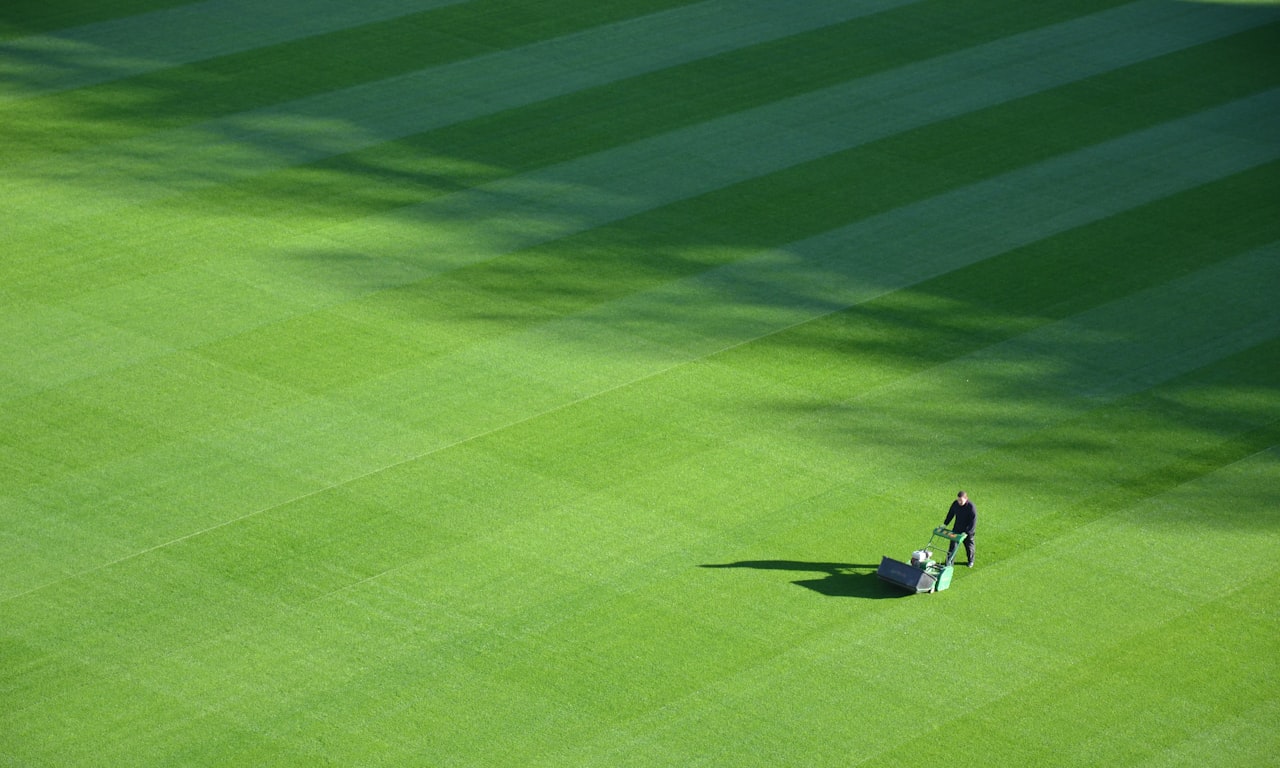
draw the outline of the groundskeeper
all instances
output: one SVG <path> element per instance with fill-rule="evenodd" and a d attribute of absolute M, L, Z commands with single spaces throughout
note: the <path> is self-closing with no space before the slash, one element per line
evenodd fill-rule
<path fill-rule="evenodd" d="M 953 532 L 966 534 L 964 541 L 967 558 L 967 567 L 973 567 L 975 556 L 975 546 L 974 539 L 977 517 L 976 508 L 968 498 L 966 492 L 962 490 L 958 494 L 956 500 L 952 502 L 943 525 L 950 528 Z M 953 541 L 950 545 L 946 563 L 949 567 L 953 563 L 957 547 L 957 542 Z"/>

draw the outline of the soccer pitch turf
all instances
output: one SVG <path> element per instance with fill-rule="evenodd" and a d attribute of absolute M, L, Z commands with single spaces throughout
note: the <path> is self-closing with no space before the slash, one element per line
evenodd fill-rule
<path fill-rule="evenodd" d="M 1280 756 L 1280 611 L 1264 593 L 1280 562 L 1280 7 L 1273 3 L 1080 0 L 416 0 L 338 1 L 13 0 L 0 22 L 0 766 L 879 766 L 953 760 L 980 766 L 1260 766 Z M 936 595 L 907 596 L 875 577 L 877 563 L 922 546 L 961 487 L 978 506 L 977 564 Z"/>

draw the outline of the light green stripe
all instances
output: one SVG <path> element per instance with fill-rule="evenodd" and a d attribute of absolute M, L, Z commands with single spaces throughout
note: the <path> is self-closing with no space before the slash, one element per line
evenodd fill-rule
<path fill-rule="evenodd" d="M 468 0 L 367 0 L 355 3 L 344 0 L 296 0 L 265 2 L 250 0 L 213 0 L 39 35 L 0 42 L 0 103 L 113 81 L 169 67 L 273 45 L 356 26 L 459 4 Z"/>

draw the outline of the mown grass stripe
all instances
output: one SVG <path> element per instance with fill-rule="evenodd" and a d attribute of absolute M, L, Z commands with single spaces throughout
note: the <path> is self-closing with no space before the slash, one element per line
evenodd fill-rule
<path fill-rule="evenodd" d="M 801 132 L 806 132 L 812 127 L 807 120 L 812 111 L 827 112 L 831 103 L 863 105 L 876 102 L 874 94 L 881 92 L 889 96 L 903 89 L 903 78 L 925 76 L 944 81 L 949 76 L 954 80 L 956 71 L 964 72 L 964 61 L 969 61 L 968 68 L 990 66 L 991 62 L 1001 60 L 994 55 L 1003 51 L 1003 55 L 1021 59 L 1025 46 L 1034 46 L 1047 33 L 1041 32 L 1029 39 L 1001 43 L 971 51 L 966 59 L 965 54 L 934 60 L 925 72 L 913 67 L 911 71 L 870 79 L 874 85 L 864 88 L 853 87 L 822 92 L 782 106 L 753 111 L 738 117 L 667 136 L 662 139 L 640 144 L 613 154 L 600 154 L 589 160 L 579 162 L 578 166 L 590 164 L 601 165 L 602 169 L 593 173 L 596 179 L 583 179 L 580 183 L 587 183 L 603 178 L 606 182 L 612 177 L 614 186 L 621 184 L 631 189 L 640 184 L 640 178 L 628 178 L 626 173 L 617 169 L 614 163 L 620 163 L 627 167 L 664 168 L 669 158 L 686 156 L 688 152 L 698 152 L 700 144 L 703 153 L 723 153 L 722 147 L 728 140 L 734 146 L 749 145 L 753 141 L 776 145 L 783 140 L 775 135 L 752 138 L 747 136 L 733 136 L 727 133 L 735 129 L 740 133 L 748 132 L 761 121 L 776 120 Z M 796 150 L 784 143 L 778 151 L 783 156 L 771 158 L 774 165 L 781 165 L 796 162 L 820 153 L 824 149 L 835 148 L 908 128 L 914 123 L 924 119 L 915 108 L 908 108 L 906 114 L 897 118 L 901 123 L 892 122 L 867 128 L 866 109 L 853 108 L 848 116 L 841 116 L 846 130 L 841 132 L 838 145 L 834 140 L 827 147 L 815 147 L 812 142 L 801 142 Z M 51 269 L 48 235 L 43 214 L 23 217 L 19 211 L 14 213 L 14 220 L 19 223 L 8 230 L 12 244 L 19 253 L 39 254 L 41 259 L 30 263 L 29 269 L 38 269 L 41 274 Z M 518 185 L 537 187 L 542 179 L 536 175 L 471 194 L 476 200 L 464 197 L 451 203 L 446 200 L 444 211 L 450 219 L 470 213 L 464 209 L 474 207 L 484 211 L 485 204 L 483 198 L 487 195 L 522 194 Z M 1067 31 L 1075 30 L 1081 38 L 1080 45 L 1095 39 L 1100 28 L 1110 28 L 1116 19 L 1104 14 L 1104 18 L 1096 18 L 1090 23 L 1079 22 L 1063 26 L 1054 37 L 1068 39 Z M 109 210 L 116 209 L 127 201 L 128 195 L 118 184 L 111 189 L 111 195 L 99 201 Z M 31 235 L 45 242 L 44 247 L 34 251 L 22 246 L 24 223 L 30 223 Z M 1202 33 L 1211 39 L 1230 30 L 1200 24 L 1195 29 L 1184 32 L 1190 38 Z M 395 256 L 395 248 L 389 254 L 380 243 L 361 233 L 362 251 L 379 250 L 380 257 Z M 418 251 L 431 246 L 420 242 L 416 222 L 406 222 L 407 232 L 403 239 L 411 241 Z M 77 255 L 83 246 L 83 237 L 92 237 L 92 229 L 86 230 L 77 227 L 63 230 L 74 237 Z M 571 164 L 543 173 L 542 177 L 578 173 Z M 499 214 L 503 219 L 502 228 L 510 229 L 516 222 L 511 221 L 519 212 L 503 211 Z M 724 181 L 709 173 L 696 181 L 704 186 Z M 945 86 L 929 92 L 939 99 L 952 91 Z M 961 112 L 978 104 L 968 105 L 954 104 L 949 107 Z M 87 204 L 77 211 L 76 218 L 92 209 L 97 206 Z M 1193 43 L 1195 39 L 1184 39 L 1174 46 L 1174 50 Z M 499 248 L 524 246 L 528 241 L 528 237 L 510 246 L 498 245 Z M 202 174 L 198 186 L 205 186 L 213 181 Z M 1087 72 L 1073 72 L 1063 76 L 1068 78 L 1086 76 Z M 573 216 L 575 221 L 580 221 L 578 211 L 567 211 L 564 215 Z M 625 215 L 628 211 L 610 212 L 606 209 L 605 216 Z M 571 206 L 578 198 L 572 195 L 566 198 L 562 194 L 558 199 L 567 199 Z M 464 262 L 485 257 L 465 255 L 461 256 Z M 752 172 L 739 169 L 729 172 L 740 175 Z M 644 153 L 644 157 L 632 157 L 628 163 L 627 153 L 634 155 Z M 1256 19 L 1251 16 L 1244 16 L 1251 21 L 1244 26 L 1251 26 Z M 555 209 L 539 217 L 556 216 Z M 1119 50 L 1130 50 L 1133 46 L 1119 45 Z M 548 178 L 546 184 L 556 184 L 555 178 Z M 600 222 L 597 218 L 587 221 L 587 225 Z M 693 175 L 685 174 L 677 178 L 690 179 Z M 22 262 L 11 265 L 11 269 L 18 269 Z M 655 155 L 661 155 L 661 163 L 654 160 Z M 154 187 L 150 194 L 161 194 Z M 184 174 L 191 172 L 191 168 L 184 168 Z M 1134 9 L 1130 6 L 1126 13 L 1133 13 Z M 557 236 L 565 233 L 551 230 Z M 881 102 L 875 109 L 884 109 Z M 604 199 L 593 192 L 592 197 Z M 798 113 L 804 117 L 798 117 L 791 112 Z M 381 225 L 385 236 L 386 227 Z M 31 202 L 38 203 L 38 197 Z M 659 181 L 664 177 L 659 173 Z M 937 113 L 938 118 L 945 116 Z"/>
<path fill-rule="evenodd" d="M 203 197 L 209 204 L 230 210 L 286 214 L 299 211 L 346 219 L 373 214 L 494 179 L 569 160 L 721 116 L 1059 21 L 1069 14 L 1061 2 L 1019 6 L 1013 14 L 1001 0 L 966 3 L 962 10 L 946 0 L 924 0 L 884 12 L 602 85 L 386 143 L 217 188 Z M 963 21 L 966 35 L 939 34 Z M 392 172 L 401 183 L 390 185 L 386 173 L 370 173 L 371 168 Z M 1090 9 L 1073 2 L 1067 4 L 1075 16 Z M 913 27 L 912 35 L 903 36 L 903 27 Z M 815 56 L 816 50 L 840 52 Z"/>
<path fill-rule="evenodd" d="M 24 111 L 17 109 L 6 130 L 16 136 L 1 156 L 14 165 L 42 162 L 50 149 L 82 163 L 94 157 L 94 147 L 164 151 L 164 142 L 146 134 L 197 122 L 190 130 L 197 136 L 256 141 L 287 155 L 317 138 L 306 134 L 322 125 L 355 147 L 368 146 L 370 137 L 393 138 L 556 95 L 893 8 L 916 0 L 881 0 L 856 6 L 831 0 L 810 0 L 780 20 L 764 3 L 735 8 L 713 0 L 666 9 L 676 0 L 646 0 L 650 4 L 581 5 L 581 0 L 555 0 L 565 7 L 538 8 L 523 25 L 512 23 L 513 10 L 487 6 L 519 0 L 485 0 L 415 17 L 410 25 L 401 21 L 268 49 L 36 103 L 31 108 L 32 130 L 24 130 Z M 360 68 L 348 65 L 351 47 L 375 49 Z M 47 127 L 64 119 L 63 112 L 71 116 L 64 136 L 48 135 Z M 139 98 L 151 107 L 145 111 L 135 109 Z M 194 141 L 183 151 L 189 155 L 199 144 Z M 99 118 L 86 125 L 83 113 Z M 58 154 L 47 162 L 58 166 Z"/>
<path fill-rule="evenodd" d="M 355 253 L 423 263 L 423 271 L 445 271 L 628 217 L 643 211 L 840 152 L 908 130 L 1004 102 L 1254 26 L 1257 17 L 1232 15 L 1189 18 L 1182 12 L 1167 20 L 1167 35 L 1151 36 L 1158 19 L 1137 20 L 1135 14 L 1160 14 L 1165 4 L 1105 13 L 996 42 L 701 124 L 414 206 L 377 218 L 374 232 L 368 219 L 322 229 L 322 238 Z M 1062 58 L 1061 67 L 1026 66 L 1026 50 L 1040 48 L 1048 38 L 1054 40 Z M 995 89 L 986 86 L 993 70 L 1017 84 Z M 674 174 L 668 171 L 672 158 L 678 158 L 686 172 Z M 1103 29 L 1112 34 L 1101 44 Z"/>
<path fill-rule="evenodd" d="M 51 266 L 49 258 L 60 239 L 64 239 L 77 255 L 84 252 L 85 244 L 98 236 L 99 229 L 95 222 L 74 217 L 79 220 L 76 227 L 67 226 L 67 221 L 52 236 L 42 224 L 47 223 L 48 211 L 41 205 L 41 212 L 38 218 L 22 219 L 15 218 L 19 222 L 0 235 L 9 234 L 9 243 L 17 253 L 40 253 L 39 272 L 48 271 Z M 416 166 L 403 168 L 376 157 L 369 159 L 368 165 L 361 163 L 349 172 L 342 174 L 344 184 L 351 181 L 351 173 L 372 174 L 385 181 L 387 171 L 392 172 L 404 180 L 416 184 L 420 183 L 424 176 L 429 180 L 438 173 L 445 176 L 458 174 L 481 175 L 492 172 L 509 173 L 511 169 L 495 169 L 491 172 L 487 166 L 491 158 L 483 158 L 481 167 L 467 160 L 455 163 L 447 158 L 425 161 L 422 154 L 415 152 L 412 157 L 403 160 Z M 302 217 L 304 221 L 290 221 L 290 227 L 305 226 L 305 215 L 311 212 L 308 199 L 299 199 L 297 189 L 284 190 L 271 186 L 269 181 L 267 187 L 260 191 L 268 196 L 267 200 L 256 197 L 252 207 L 255 215 L 261 214 L 265 203 L 266 210 L 274 210 L 270 198 L 287 201 L 292 217 Z M 162 231 L 172 231 L 174 239 L 182 242 L 182 251 L 191 250 L 192 234 L 188 228 L 194 223 L 202 222 L 209 214 L 207 206 L 221 204 L 216 194 L 204 197 L 186 198 L 191 205 L 198 206 L 202 213 L 201 217 L 185 217 L 177 221 L 169 220 L 156 226 Z M 335 199 L 351 200 L 354 194 L 348 189 L 338 194 L 330 184 L 319 184 L 311 176 L 301 180 L 303 189 L 323 187 L 325 194 L 331 194 Z M 29 243 L 20 235 L 23 221 L 30 222 L 34 242 Z M 499 145 L 509 142 L 505 131 L 494 137 L 494 143 Z M 219 236 L 225 236 L 225 224 L 220 222 L 211 229 Z M 539 120 L 547 117 L 536 113 L 522 115 L 521 120 Z M 113 187 L 113 194 L 120 188 L 118 184 L 105 178 L 102 184 Z M 329 210 L 322 210 L 311 215 L 323 214 L 326 221 L 333 213 Z M 108 206 L 113 211 L 121 202 L 114 199 Z M 78 184 L 78 174 L 70 177 L 71 183 Z M 379 198 L 386 194 L 385 186 L 380 186 Z M 182 161 L 184 170 L 194 170 L 189 168 L 186 159 Z M 1019 22 L 1025 24 L 1029 20 L 1020 15 Z M 909 18 L 899 19 L 898 24 L 910 22 Z M 43 196 L 39 194 L 34 202 L 38 205 Z M 107 220 L 114 220 L 114 214 L 107 214 Z M 895 25 L 890 25 L 891 29 L 881 34 L 889 34 Z M 173 254 L 164 257 L 172 262 Z M 801 55 L 802 51 L 793 51 L 793 55 Z M 539 162 L 546 163 L 550 158 L 545 158 Z M 656 130 L 651 126 L 646 132 Z M 296 210 L 303 205 L 303 211 Z M 984 28 L 985 33 L 992 31 Z M 147 234 L 154 238 L 154 233 Z"/>
<path fill-rule="evenodd" d="M 1235 257 L 1050 324 L 947 364 L 949 380 L 979 382 L 974 389 L 990 388 L 985 400 L 1000 404 L 1005 419 L 1015 418 L 1020 406 L 1048 393 L 1064 402 L 1093 403 L 1144 391 L 1179 373 L 1208 365 L 1224 356 L 1236 354 L 1280 335 L 1280 313 L 1267 305 L 1265 291 L 1250 291 L 1249 286 L 1276 286 L 1280 278 L 1280 243 Z M 1033 378 L 1024 374 L 1029 368 L 1049 372 Z M 1188 316 L 1198 318 L 1197 322 L 1180 322 Z"/>
<path fill-rule="evenodd" d="M 13 109 L 12 101 L 102 83 L 206 59 L 390 19 L 395 19 L 473 0 L 367 0 L 356 5 L 340 0 L 276 0 L 269 4 L 245 0 L 208 0 L 204 1 L 0 42 L 0 107 Z"/>
<path fill-rule="evenodd" d="M 547 247 L 488 261 L 487 266 L 459 273 L 457 280 L 504 295 L 517 277 L 520 302 L 536 302 L 562 312 L 715 264 L 705 257 L 686 259 L 687 243 L 707 240 L 769 246 L 906 202 L 924 192 L 937 191 L 979 173 L 993 173 L 1079 142 L 1093 142 L 1148 120 L 1165 118 L 1276 81 L 1275 70 L 1243 71 L 1214 62 L 1232 61 L 1235 46 L 1253 47 L 1274 39 L 1275 26 L 1269 26 L 931 126 L 734 187 L 571 240 L 559 240 Z M 320 259 L 319 252 L 306 260 L 317 264 L 310 279 L 341 282 L 343 290 L 369 291 L 417 278 L 419 267 L 352 256 L 347 270 L 343 260 Z M 215 225 L 206 215 L 163 232 L 172 249 L 156 249 L 156 232 L 143 232 L 152 252 L 143 256 L 169 265 L 211 249 L 221 252 L 228 235 L 221 219 Z M 25 291 L 39 289 L 49 296 L 50 281 L 106 287 L 129 276 L 117 261 L 95 268 L 85 265 L 73 272 L 45 271 Z M 182 290 L 182 278 L 135 281 L 138 290 L 111 296 L 111 322 L 135 325 L 119 314 L 138 304 L 136 291 L 171 293 Z M 805 185 L 876 190 L 874 195 L 857 194 L 785 206 L 777 191 Z M 252 294 L 282 275 L 273 257 L 271 271 L 253 280 Z M 260 311 L 225 316 L 240 328 Z M 591 258 L 596 268 L 584 275 L 572 266 L 583 258 Z M 642 235 L 649 244 L 641 255 L 625 243 Z M 1177 89 L 1146 87 L 1145 82 L 1179 80 Z M 1037 125 L 1035 143 L 1022 140 L 1025 125 Z M 236 330 L 225 325 L 181 326 L 189 330 Z M 254 239 L 241 222 L 233 224 L 240 239 Z M 93 234 L 75 231 L 78 249 Z M 202 275 L 200 293 L 207 293 L 212 275 Z M 561 273 L 574 275 L 572 287 L 554 277 Z M 92 299 L 77 306 L 97 315 Z M 289 311 L 290 303 L 276 303 L 275 312 Z M 743 218 L 731 213 L 744 210 L 759 211 Z M 1108 120 L 1096 120 L 1098 110 L 1107 110 Z M 721 259 L 737 252 L 731 249 L 718 251 Z M 202 197 L 190 203 L 205 212 Z M 274 252 L 281 242 L 267 240 Z"/>
<path fill-rule="evenodd" d="M 680 0 L 638 0 L 624 4 L 582 4 L 581 0 L 551 0 L 534 10 L 517 0 L 474 0 L 464 5 L 452 5 L 381 23 L 374 23 L 183 66 L 178 66 L 96 87 L 77 89 L 8 105 L 4 146 L 0 148 L 0 158 L 16 164 L 194 124 L 235 113 L 263 108 L 489 54 L 681 6 Z"/>

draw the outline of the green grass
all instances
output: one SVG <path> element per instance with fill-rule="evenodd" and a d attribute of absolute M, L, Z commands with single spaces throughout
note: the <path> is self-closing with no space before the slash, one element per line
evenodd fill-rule
<path fill-rule="evenodd" d="M 1274 577 L 1280 466 L 1280 14 L 1262 4 L 1066 1 L 689 3 L 672 0 L 374 3 L 367 10 L 280 3 L 273 24 L 239 24 L 235 3 L 65 2 L 0 11 L 0 506 L 0 765 L 873 766 L 956 759 L 991 765 L 1269 765 L 1277 751 Z M 919 547 L 962 486 L 980 507 L 979 564 L 939 595 L 905 597 L 873 575 L 878 561 Z"/>

